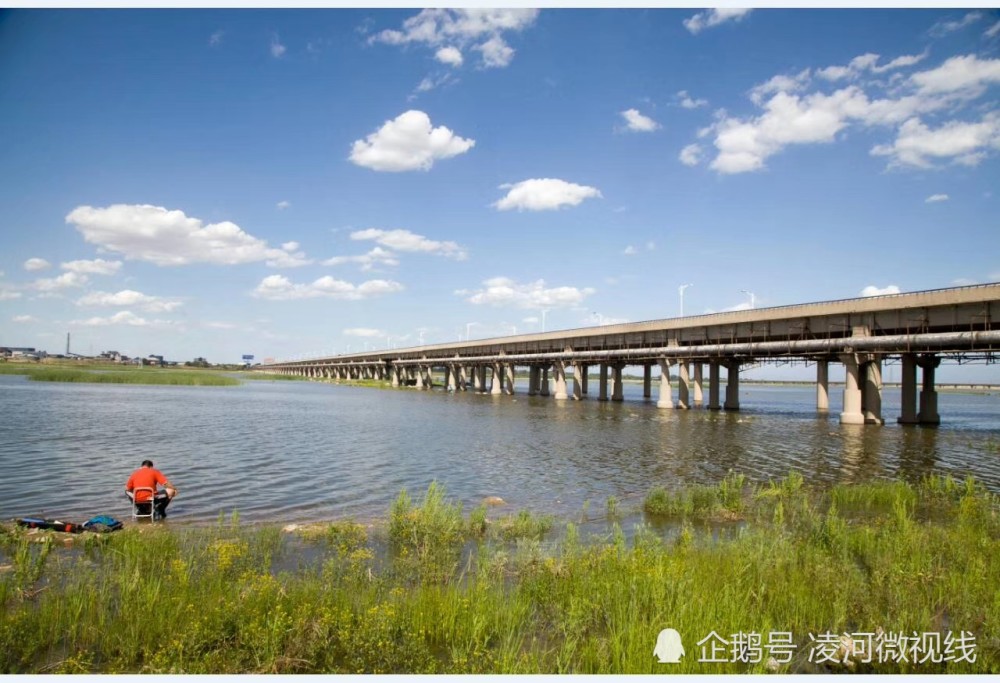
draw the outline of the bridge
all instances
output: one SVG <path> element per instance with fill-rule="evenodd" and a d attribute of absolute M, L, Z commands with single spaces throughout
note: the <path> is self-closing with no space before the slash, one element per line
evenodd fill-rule
<path fill-rule="evenodd" d="M 261 366 L 259 371 L 334 380 L 367 379 L 391 380 L 392 385 L 430 389 L 432 371 L 443 371 L 448 390 L 513 395 L 516 368 L 528 369 L 528 395 L 551 396 L 555 401 L 590 397 L 590 368 L 599 367 L 597 400 L 621 401 L 623 369 L 628 366 L 643 367 L 643 396 L 652 401 L 653 367 L 659 368 L 656 404 L 661 409 L 739 410 L 740 369 L 766 362 L 805 362 L 816 366 L 816 411 L 828 413 L 830 364 L 844 366 L 843 406 L 840 423 L 882 425 L 882 365 L 889 360 L 902 364 L 900 424 L 939 424 L 935 371 L 941 362 L 995 362 L 1000 351 L 1000 330 L 993 330 L 992 320 L 1000 318 L 1000 283 L 981 285 L 793 305 L 440 344 L 277 362 Z M 720 404 L 721 370 L 725 370 L 724 397 Z M 677 378 L 676 400 L 671 376 L 672 367 Z M 707 404 L 703 388 L 707 369 Z"/>

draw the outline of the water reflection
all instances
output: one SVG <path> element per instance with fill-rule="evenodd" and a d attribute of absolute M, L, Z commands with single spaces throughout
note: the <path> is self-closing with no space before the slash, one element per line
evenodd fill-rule
<path fill-rule="evenodd" d="M 888 391 L 884 401 L 885 427 L 840 426 L 838 392 L 831 392 L 830 415 L 816 415 L 813 388 L 745 386 L 740 412 L 662 410 L 642 398 L 642 386 L 625 384 L 625 402 L 599 402 L 594 394 L 582 401 L 527 396 L 522 386 L 514 397 L 441 392 L 387 391 L 317 383 L 255 382 L 236 387 L 157 387 L 36 383 L 17 376 L 0 376 L 0 517 L 128 514 L 121 492 L 125 478 L 143 458 L 150 457 L 180 486 L 181 496 L 171 505 L 171 520 L 208 521 L 237 507 L 243 519 L 292 521 L 381 516 L 402 487 L 418 495 L 436 478 L 469 507 L 494 494 L 519 507 L 572 517 L 588 499 L 602 509 L 608 495 L 636 505 L 652 486 L 716 482 L 733 469 L 756 481 L 782 477 L 794 469 L 817 486 L 891 476 L 914 481 L 931 472 L 972 474 L 1000 492 L 1000 460 L 994 451 L 1000 440 L 1000 396 L 941 394 L 942 427 L 931 429 L 895 425 L 899 397 Z M 72 491 L 52 484 L 54 471 L 71 481 Z"/>

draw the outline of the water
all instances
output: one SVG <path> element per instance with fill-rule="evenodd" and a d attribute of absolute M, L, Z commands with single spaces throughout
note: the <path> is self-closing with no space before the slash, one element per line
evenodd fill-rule
<path fill-rule="evenodd" d="M 102 513 L 127 518 L 129 508 L 123 492 L 124 481 L 143 459 L 150 458 L 181 490 L 170 508 L 170 522 L 211 522 L 237 508 L 243 521 L 301 522 L 351 517 L 360 520 L 383 516 L 402 487 L 419 496 L 435 478 L 469 509 L 487 496 L 502 496 L 511 507 L 558 515 L 579 515 L 587 500 L 599 511 L 612 494 L 625 506 L 638 504 L 652 486 L 718 482 L 731 468 L 755 480 L 782 477 L 794 468 L 812 483 L 858 482 L 881 477 L 914 481 L 931 472 L 973 476 L 1000 492 L 1000 395 L 939 393 L 940 429 L 898 427 L 899 390 L 886 389 L 882 411 L 889 424 L 881 428 L 838 425 L 840 388 L 831 388 L 830 416 L 816 415 L 814 388 L 742 386 L 740 412 L 662 411 L 642 400 L 641 385 L 625 384 L 625 403 L 596 402 L 596 381 L 591 382 L 592 397 L 580 403 L 527 396 L 522 385 L 514 397 L 371 389 L 309 382 L 254 381 L 235 387 L 193 387 L 67 384 L 29 381 L 23 376 L 0 376 L 0 519 L 31 515 L 79 519 Z"/>

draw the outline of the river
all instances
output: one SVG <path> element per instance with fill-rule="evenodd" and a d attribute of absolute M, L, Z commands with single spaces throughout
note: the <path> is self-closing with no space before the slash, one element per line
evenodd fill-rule
<path fill-rule="evenodd" d="M 79 520 L 102 513 L 128 519 L 123 483 L 143 459 L 149 458 L 180 488 L 167 522 L 209 523 L 237 509 L 243 521 L 302 522 L 349 518 L 361 521 L 382 516 L 402 487 L 418 497 L 435 478 L 469 510 L 487 496 L 502 496 L 511 508 L 560 515 L 577 515 L 588 503 L 601 510 L 612 495 L 624 506 L 638 505 L 651 486 L 716 482 L 733 469 L 756 481 L 782 477 L 794 469 L 817 485 L 885 478 L 916 480 L 931 472 L 974 476 L 991 489 L 1000 492 L 1000 394 L 939 393 L 940 428 L 902 427 L 894 422 L 899 413 L 899 389 L 885 389 L 882 428 L 839 425 L 840 387 L 831 387 L 831 414 L 816 415 L 814 388 L 744 384 L 739 412 L 659 410 L 641 397 L 641 384 L 625 384 L 625 402 L 565 401 L 526 396 L 524 385 L 514 397 L 351 387 L 316 382 L 250 381 L 236 387 L 194 387 L 52 383 L 0 375 L 0 518 L 43 516 Z"/>

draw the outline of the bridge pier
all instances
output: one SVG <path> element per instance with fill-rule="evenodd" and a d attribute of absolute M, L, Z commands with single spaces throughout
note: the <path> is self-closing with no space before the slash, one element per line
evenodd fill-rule
<path fill-rule="evenodd" d="M 843 410 L 840 415 L 840 424 L 864 424 L 864 415 L 862 411 L 862 404 L 861 389 L 859 383 L 859 366 L 857 354 L 842 354 L 840 358 L 845 367 L 845 381 L 843 403 Z"/>
<path fill-rule="evenodd" d="M 829 410 L 829 400 L 828 379 L 829 361 L 825 359 L 817 360 L 816 367 L 817 371 L 816 392 L 816 408 L 818 413 L 827 413 Z"/>
<path fill-rule="evenodd" d="M 661 375 L 660 380 L 659 394 L 657 403 L 657 407 L 663 409 L 673 409 L 674 405 L 672 397 L 672 391 L 670 381 L 670 361 L 664 357 L 658 360 Z"/>
<path fill-rule="evenodd" d="M 499 395 L 502 393 L 503 375 L 502 365 L 498 362 L 497 362 L 492 365 L 492 372 L 491 395 Z"/>
<path fill-rule="evenodd" d="M 937 404 L 937 394 L 935 384 L 935 369 L 940 365 L 940 358 L 932 354 L 921 356 L 917 362 L 922 369 L 922 388 L 920 394 L 920 409 L 918 417 L 920 424 L 931 425 L 938 425 L 940 421 Z"/>
<path fill-rule="evenodd" d="M 709 362 L 710 379 L 709 382 L 709 401 L 708 410 L 721 410 L 719 401 L 720 395 L 720 363 L 717 359 Z"/>
<path fill-rule="evenodd" d="M 861 368 L 863 377 L 862 410 L 865 420 L 865 424 L 871 424 L 880 425 L 884 424 L 881 411 L 881 391 L 882 387 L 881 370 L 881 358 L 877 355 L 871 355 Z"/>
<path fill-rule="evenodd" d="M 615 364 L 612 366 L 613 372 L 613 387 L 611 400 L 614 401 L 619 402 L 623 401 L 623 386 L 622 375 L 624 364 Z"/>
<path fill-rule="evenodd" d="M 556 361 L 553 366 L 555 378 L 555 388 L 554 399 L 559 400 L 564 400 L 568 399 L 565 372 L 566 363 L 563 361 Z"/>
<path fill-rule="evenodd" d="M 647 363 L 643 365 L 643 395 L 644 399 L 651 399 L 651 390 L 652 368 L 651 364 Z"/>
<path fill-rule="evenodd" d="M 541 367 L 541 379 L 540 392 L 539 392 L 541 396 L 550 396 L 549 385 L 549 367 L 550 366 L 546 365 Z"/>
<path fill-rule="evenodd" d="M 919 422 L 917 410 L 917 388 L 916 384 L 917 374 L 917 359 L 915 354 L 905 353 L 901 356 L 902 365 L 901 372 L 901 414 L 897 421 L 901 424 L 915 424 Z"/>
<path fill-rule="evenodd" d="M 739 411 L 739 370 L 740 364 L 738 360 L 732 359 L 727 364 L 727 378 L 726 393 L 724 407 L 726 411 Z"/>
<path fill-rule="evenodd" d="M 585 370 L 583 370 L 584 366 L 580 363 L 576 362 L 573 367 L 573 379 L 572 396 L 574 400 L 582 400 L 583 394 L 583 380 L 581 376 Z"/>
<path fill-rule="evenodd" d="M 529 367 L 529 374 L 528 395 L 533 396 L 537 395 L 539 391 L 540 377 L 540 368 L 534 364 Z"/>
<path fill-rule="evenodd" d="M 391 386 L 394 388 L 398 388 L 400 384 L 399 375 L 399 369 L 394 365 L 390 370 L 391 380 Z"/>
<path fill-rule="evenodd" d="M 512 362 L 505 364 L 505 385 L 506 393 L 512 396 L 515 392 L 515 366 Z"/>
<path fill-rule="evenodd" d="M 685 359 L 681 359 L 678 364 L 678 374 L 679 380 L 677 409 L 689 409 L 689 374 L 688 361 Z"/>
<path fill-rule="evenodd" d="M 693 405 L 700 408 L 703 404 L 703 393 L 702 389 L 703 381 L 703 363 L 697 362 L 693 364 L 694 370 L 694 388 Z"/>
<path fill-rule="evenodd" d="M 588 379 L 589 369 L 589 365 L 585 364 L 581 364 L 579 367 L 581 368 L 581 376 L 580 378 L 582 395 L 586 396 L 589 392 L 589 384 Z"/>
<path fill-rule="evenodd" d="M 608 365 L 602 362 L 599 366 L 599 394 L 598 401 L 608 401 Z"/>

